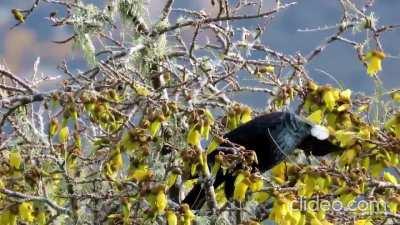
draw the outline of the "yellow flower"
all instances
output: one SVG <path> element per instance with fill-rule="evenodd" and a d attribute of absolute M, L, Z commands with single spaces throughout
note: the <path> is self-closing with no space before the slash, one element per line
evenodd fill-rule
<path fill-rule="evenodd" d="M 238 201 L 239 202 L 243 202 L 245 199 L 246 193 L 248 189 L 251 184 L 251 182 L 249 178 L 250 174 L 248 171 L 244 171 L 237 176 L 234 183 L 234 192 L 233 196 L 234 200 Z"/>
<path fill-rule="evenodd" d="M 17 223 L 17 215 L 12 213 L 9 211 L 3 211 L 0 215 L 0 224 L 5 225 L 16 225 Z"/>
<path fill-rule="evenodd" d="M 253 178 L 251 181 L 250 187 L 251 191 L 256 192 L 262 190 L 263 186 L 264 188 L 264 183 L 261 177 L 255 177 L 257 178 Z"/>
<path fill-rule="evenodd" d="M 165 190 L 159 190 L 159 191 L 156 196 L 155 207 L 158 214 L 160 214 L 164 213 L 164 211 L 167 205 L 168 201 L 168 199 L 164 191 Z"/>
<path fill-rule="evenodd" d="M 161 121 L 158 119 L 157 119 L 151 123 L 149 127 L 149 129 L 151 137 L 153 137 L 153 139 L 159 130 L 161 126 Z"/>
<path fill-rule="evenodd" d="M 219 145 L 220 145 L 220 141 L 216 138 L 213 138 L 207 148 L 207 153 L 209 154 L 215 150 L 216 150 Z"/>
<path fill-rule="evenodd" d="M 372 224 L 369 220 L 365 219 L 360 219 L 362 220 L 358 220 L 354 222 L 354 225 L 372 225 Z"/>
<path fill-rule="evenodd" d="M 336 138 L 339 143 L 340 147 L 346 147 L 351 146 L 356 142 L 355 133 L 350 131 L 340 130 L 336 132 L 335 135 Z"/>
<path fill-rule="evenodd" d="M 387 181 L 391 183 L 396 185 L 398 182 L 397 183 L 397 178 L 395 176 L 388 172 L 384 172 L 384 174 L 383 178 Z"/>
<path fill-rule="evenodd" d="M 195 215 L 191 210 L 189 206 L 190 205 L 184 204 L 182 204 L 181 207 L 183 214 L 183 223 L 181 224 L 186 225 L 192 225 L 192 221 L 194 220 L 196 216 Z"/>
<path fill-rule="evenodd" d="M 378 50 L 374 50 L 369 52 L 368 52 L 365 57 L 364 60 L 367 64 L 367 74 L 371 76 L 375 76 L 376 74 L 382 70 L 382 64 L 381 66 L 382 61 L 385 57 L 385 56 L 384 52 Z"/>
<path fill-rule="evenodd" d="M 337 90 L 328 89 L 324 91 L 322 97 L 325 104 L 329 111 L 333 111 L 337 103 L 337 100 L 339 100 L 340 94 L 338 90 Z"/>
<path fill-rule="evenodd" d="M 122 156 L 120 152 L 117 152 L 113 157 L 111 161 L 110 160 L 111 164 L 111 168 L 115 171 L 116 171 L 122 168 L 123 164 L 123 160 Z"/>
<path fill-rule="evenodd" d="M 243 202 L 245 199 L 246 194 L 247 190 L 249 187 L 250 183 L 249 178 L 244 178 L 243 180 L 238 183 L 235 187 L 234 192 L 234 197 L 233 197 L 236 201 Z"/>
<path fill-rule="evenodd" d="M 15 19 L 16 20 L 21 23 L 25 22 L 25 17 L 21 10 L 16 9 L 12 9 L 11 12 L 13 15 Z"/>
<path fill-rule="evenodd" d="M 117 147 L 112 154 L 112 155 L 106 165 L 106 175 L 109 176 L 114 176 L 123 166 L 123 158 L 121 153 L 119 147 Z"/>
<path fill-rule="evenodd" d="M 166 213 L 167 223 L 169 225 L 177 225 L 178 223 L 177 215 L 172 211 L 168 210 Z"/>
<path fill-rule="evenodd" d="M 19 152 L 17 151 L 12 151 L 11 153 L 10 151 L 9 157 L 9 161 L 10 165 L 16 169 L 19 169 L 21 165 L 23 160 Z"/>
<path fill-rule="evenodd" d="M 62 128 L 59 133 L 59 139 L 60 143 L 66 143 L 68 141 L 69 133 L 69 128 L 66 126 Z"/>
<path fill-rule="evenodd" d="M 284 162 L 282 162 L 272 168 L 271 173 L 274 179 L 277 183 L 282 184 L 286 181 L 286 163 Z"/>
<path fill-rule="evenodd" d="M 227 199 L 225 195 L 224 189 L 224 185 L 220 185 L 217 189 L 216 187 L 215 193 L 215 197 L 217 202 L 218 207 L 220 207 L 224 206 L 227 201 Z"/>
<path fill-rule="evenodd" d="M 349 149 L 344 152 L 341 156 L 339 162 L 342 166 L 351 164 L 354 160 L 357 155 L 357 153 L 356 149 L 352 148 L 353 149 Z"/>
<path fill-rule="evenodd" d="M 201 137 L 201 133 L 198 128 L 198 126 L 194 125 L 189 131 L 187 137 L 187 143 L 194 146 L 200 146 Z"/>
<path fill-rule="evenodd" d="M 286 216 L 287 216 L 293 213 L 292 206 L 292 202 L 287 199 L 284 197 L 280 197 L 274 201 L 274 203 L 273 207 L 269 216 L 269 219 L 274 220 L 277 224 L 281 224 L 286 221 Z"/>
<path fill-rule="evenodd" d="M 307 174 L 306 174 L 302 181 L 298 182 L 298 184 L 297 184 L 299 188 L 298 191 L 299 196 L 302 196 L 307 197 L 307 198 L 312 196 L 314 192 L 315 183 L 315 179 L 314 177 Z"/>
<path fill-rule="evenodd" d="M 400 103 L 400 89 L 398 90 L 391 91 L 390 95 L 393 100 L 398 103 Z"/>
<path fill-rule="evenodd" d="M 46 219 L 47 221 L 46 217 L 46 213 L 44 212 L 39 212 L 37 216 L 36 221 L 38 225 L 43 225 L 47 224 Z"/>
<path fill-rule="evenodd" d="M 251 199 L 257 202 L 258 203 L 263 203 L 269 199 L 270 197 L 270 196 L 267 192 L 263 192 L 259 191 L 258 192 L 254 192 L 251 197 Z"/>
<path fill-rule="evenodd" d="M 307 119 L 312 122 L 316 124 L 321 124 L 324 116 L 324 112 L 320 109 L 319 109 L 315 111 L 308 116 Z"/>
<path fill-rule="evenodd" d="M 54 118 L 50 121 L 49 128 L 49 136 L 52 137 L 57 133 L 59 127 L 58 120 Z"/>
<path fill-rule="evenodd" d="M 18 208 L 19 210 L 19 216 L 25 221 L 29 222 L 33 222 L 35 218 L 34 217 L 32 214 L 34 210 L 31 202 L 24 202 L 20 204 Z"/>
<path fill-rule="evenodd" d="M 274 66 L 273 65 L 270 65 L 262 67 L 257 67 L 254 72 L 256 75 L 265 74 L 273 74 L 275 70 Z"/>
<path fill-rule="evenodd" d="M 161 215 L 165 213 L 165 210 L 168 204 L 168 198 L 166 194 L 165 195 L 166 187 L 164 184 L 160 184 L 152 189 L 150 193 L 147 194 L 146 198 L 147 202 L 151 205 L 152 210 L 155 214 L 156 215 Z"/>
<path fill-rule="evenodd" d="M 151 94 L 151 93 L 147 88 L 147 87 L 138 83 L 137 83 L 132 86 L 132 87 L 139 96 L 143 96 L 145 97 Z"/>
<path fill-rule="evenodd" d="M 149 169 L 148 165 L 144 164 L 142 164 L 137 167 L 137 168 L 132 169 L 131 173 L 128 178 L 138 182 L 143 182 L 141 181 L 147 180 L 153 176 L 153 172 L 150 170 Z"/>
<path fill-rule="evenodd" d="M 340 92 L 339 94 L 340 98 L 344 100 L 349 101 L 351 100 L 351 91 L 350 89 L 346 89 L 346 90 Z"/>
<path fill-rule="evenodd" d="M 241 122 L 242 124 L 246 123 L 252 119 L 252 112 L 251 108 L 246 106 L 246 107 L 243 108 L 243 111 L 241 115 Z"/>

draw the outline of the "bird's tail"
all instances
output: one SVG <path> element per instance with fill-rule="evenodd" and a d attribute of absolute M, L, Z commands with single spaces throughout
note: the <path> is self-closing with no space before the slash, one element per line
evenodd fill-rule
<path fill-rule="evenodd" d="M 183 202 L 189 204 L 190 208 L 196 210 L 200 210 L 206 201 L 206 190 L 204 186 L 200 183 L 197 183 L 192 189 L 186 196 Z M 216 175 L 213 186 L 217 187 L 224 183 L 224 187 L 225 195 L 228 199 L 233 196 L 234 188 L 234 184 L 235 178 L 231 173 L 225 174 L 221 171 L 223 170 L 219 170 Z"/>
<path fill-rule="evenodd" d="M 190 207 L 191 209 L 196 210 L 200 209 L 204 204 L 206 200 L 206 197 L 205 188 L 199 183 L 195 185 L 189 193 L 188 193 L 183 201 L 183 203 L 187 203 Z"/>

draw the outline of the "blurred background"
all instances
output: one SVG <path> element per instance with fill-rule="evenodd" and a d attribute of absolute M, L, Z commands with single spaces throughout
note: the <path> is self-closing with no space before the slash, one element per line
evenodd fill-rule
<path fill-rule="evenodd" d="M 72 71 L 83 70 L 87 68 L 81 57 L 80 50 L 72 48 L 72 42 L 65 44 L 57 44 L 50 42 L 64 40 L 71 36 L 72 32 L 69 28 L 52 27 L 46 18 L 50 12 L 63 12 L 63 9 L 42 2 L 25 23 L 11 30 L 9 29 L 16 23 L 10 11 L 14 8 L 27 9 L 31 7 L 34 0 L 1 0 L 0 7 L 0 62 L 7 65 L 11 71 L 22 76 L 28 76 L 33 70 L 33 65 L 37 57 L 41 58 L 39 72 L 50 76 L 62 75 L 56 68 L 64 59 L 68 62 Z M 263 42 L 272 48 L 284 53 L 293 54 L 299 52 L 306 55 L 322 42 L 328 36 L 337 30 L 334 29 L 314 32 L 302 32 L 298 30 L 333 25 L 341 19 L 341 9 L 338 1 L 330 0 L 299 0 L 297 5 L 281 11 L 269 24 L 263 38 Z M 307 69 L 313 78 L 319 82 L 335 83 L 332 79 L 325 75 L 320 70 L 330 74 L 343 83 L 346 88 L 351 88 L 356 91 L 369 93 L 373 92 L 373 80 L 367 76 L 365 70 L 351 47 L 341 42 L 336 42 L 331 45 L 310 64 Z M 400 88 L 400 29 L 386 33 L 381 37 L 385 53 L 391 56 L 383 61 L 383 70 L 379 75 L 386 89 Z M 378 0 L 372 9 L 378 19 L 378 25 L 400 24 L 400 0 Z M 187 7 L 191 9 L 202 10 L 210 13 L 211 7 L 209 0 L 175 0 L 174 7 Z M 159 16 L 165 0 L 148 0 L 149 16 L 154 19 Z M 365 40 L 365 33 L 359 33 L 355 36 L 347 35 L 352 40 Z M 245 23 L 241 21 L 240 25 L 254 30 L 256 24 L 251 22 Z M 275 0 L 264 0 L 265 7 L 271 7 Z M 98 5 L 105 4 L 102 0 L 85 1 Z"/>

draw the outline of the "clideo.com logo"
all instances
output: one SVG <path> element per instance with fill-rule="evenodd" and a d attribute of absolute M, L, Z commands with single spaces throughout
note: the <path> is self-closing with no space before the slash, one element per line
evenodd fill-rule
<path fill-rule="evenodd" d="M 386 212 L 388 208 L 385 202 L 375 200 L 359 199 L 348 205 L 344 204 L 344 203 L 337 199 L 322 199 L 318 196 L 314 197 L 316 198 L 308 199 L 304 198 L 300 198 L 299 205 L 301 211 L 317 211 L 324 210 L 322 211 L 341 212 L 362 212 L 366 213 L 381 212 Z"/>

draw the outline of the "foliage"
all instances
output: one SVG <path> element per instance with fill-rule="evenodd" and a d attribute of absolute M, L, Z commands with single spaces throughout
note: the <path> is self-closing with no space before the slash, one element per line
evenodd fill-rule
<path fill-rule="evenodd" d="M 103 8 L 80 1 L 36 0 L 30 10 L 12 9 L 12 14 L 20 26 L 25 22 L 41 1 L 64 7 L 69 12 L 64 15 L 51 14 L 48 19 L 56 26 L 71 26 L 73 35 L 59 44 L 72 41 L 79 47 L 90 68 L 86 72 L 72 73 L 65 63 L 59 67 L 66 78 L 48 92 L 41 91 L 38 84 L 45 83 L 46 79 L 25 80 L 0 66 L 1 121 L 0 126 L 0 224 L 147 224 L 190 225 L 196 222 L 200 224 L 233 224 L 254 225 L 273 221 L 277 224 L 300 225 L 357 224 L 394 224 L 400 221 L 400 189 L 399 182 L 400 132 L 399 89 L 384 93 L 379 76 L 383 61 L 391 58 L 385 51 L 380 37 L 399 26 L 394 25 L 379 25 L 373 14 L 372 1 L 365 1 L 365 5 L 357 5 L 348 0 L 339 0 L 344 18 L 334 27 L 335 33 L 307 55 L 288 55 L 267 47 L 262 41 L 267 20 L 289 7 L 296 7 L 294 3 L 277 2 L 273 9 L 264 11 L 260 1 L 240 1 L 238 5 L 225 0 L 211 2 L 217 13 L 209 15 L 205 12 L 174 8 L 174 0 L 167 0 L 156 22 L 147 18 L 146 2 L 142 0 L 128 0 L 108 1 Z M 260 113 L 294 108 L 307 119 L 329 130 L 331 140 L 346 150 L 318 160 L 314 156 L 304 161 L 304 155 L 292 156 L 265 174 L 237 171 L 233 199 L 226 199 L 222 187 L 213 187 L 208 181 L 220 170 L 225 170 L 235 163 L 245 163 L 257 161 L 251 150 L 235 147 L 238 153 L 218 156 L 216 164 L 209 168 L 206 156 L 224 141 L 223 134 L 247 122 Z M 305 67 L 322 53 L 332 42 L 341 42 L 352 48 L 365 68 L 365 78 L 375 80 L 376 96 L 371 96 L 326 84 L 316 84 Z M 203 182 L 208 193 L 206 206 L 195 212 L 186 204 L 181 204 L 182 196 L 198 182 Z M 243 92 L 263 93 L 268 100 L 264 110 L 260 111 L 234 99 Z M 316 198 L 343 204 L 341 210 L 314 208 L 308 203 Z M 234 27 L 234 20 L 257 20 L 257 27 Z M 359 43 L 342 36 L 349 33 L 351 39 L 358 32 L 366 37 Z M 375 207 L 351 208 L 364 200 L 373 203 Z M 257 83 L 254 87 L 243 86 L 243 75 Z M 170 13 L 176 13 L 180 16 L 174 20 Z"/>

